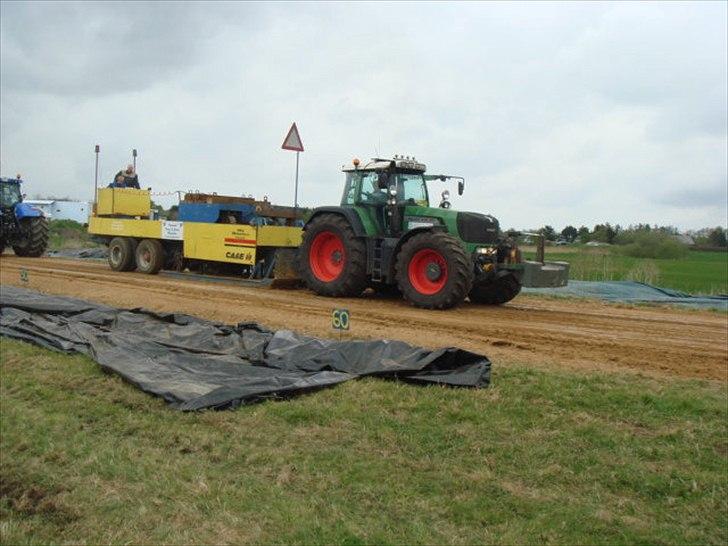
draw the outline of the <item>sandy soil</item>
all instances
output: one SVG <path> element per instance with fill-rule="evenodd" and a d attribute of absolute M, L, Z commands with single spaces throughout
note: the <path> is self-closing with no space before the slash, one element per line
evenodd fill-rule
<path fill-rule="evenodd" d="M 5 255 L 0 260 L 0 283 L 34 288 L 48 293 L 69 295 L 121 307 L 144 307 L 156 310 L 182 312 L 229 323 L 256 321 L 273 328 L 287 328 L 319 336 L 332 336 L 330 317 L 332 308 L 343 307 L 351 311 L 353 337 L 398 339 L 429 347 L 452 345 L 488 355 L 496 366 L 516 363 L 607 371 L 636 371 L 649 375 L 667 375 L 728 381 L 728 316 L 723 313 L 655 307 L 630 307 L 589 301 L 548 299 L 536 296 L 520 296 L 506 306 L 492 307 L 467 304 L 450 311 L 428 311 L 415 308 L 398 299 L 375 296 L 335 300 L 317 296 L 306 290 L 287 290 L 238 286 L 132 273 L 114 273 L 102 262 L 50 258 L 32 259 Z M 20 269 L 28 270 L 28 283 L 21 282 Z"/>

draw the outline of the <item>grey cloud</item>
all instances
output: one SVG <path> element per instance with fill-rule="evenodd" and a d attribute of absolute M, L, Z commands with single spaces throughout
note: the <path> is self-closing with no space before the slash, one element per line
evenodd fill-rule
<path fill-rule="evenodd" d="M 725 222 L 725 205 L 704 209 L 665 207 L 665 199 L 691 187 L 710 188 L 726 177 L 726 5 L 722 3 L 169 3 L 0 3 L 0 135 L 3 170 L 24 172 L 35 187 L 30 193 L 70 191 L 80 198 L 91 195 L 93 144 L 102 144 L 102 174 L 117 171 L 133 146 L 139 149 L 143 178 L 159 190 L 198 188 L 225 193 L 265 193 L 282 204 L 292 201 L 293 156 L 279 149 L 290 122 L 297 121 L 307 150 L 301 157 L 301 198 L 304 205 L 337 203 L 341 191 L 340 165 L 355 156 L 413 154 L 435 171 L 467 176 L 467 194 L 454 198 L 454 206 L 499 214 L 504 225 L 650 221 L 696 227 Z"/>
<path fill-rule="evenodd" d="M 139 92 L 169 79 L 203 61 L 200 56 L 202 48 L 217 26 L 227 20 L 211 16 L 204 4 L 156 2 L 63 3 L 57 2 L 26 3 L 2 2 L 2 44 L 0 56 L 4 92 L 42 93 L 70 98 Z M 238 23 L 245 21 L 240 13 L 255 10 L 245 6 L 239 6 Z"/>
<path fill-rule="evenodd" d="M 656 202 L 662 205 L 684 208 L 725 207 L 728 200 L 728 178 L 712 187 L 702 188 L 685 188 L 661 194 L 656 198 Z"/>

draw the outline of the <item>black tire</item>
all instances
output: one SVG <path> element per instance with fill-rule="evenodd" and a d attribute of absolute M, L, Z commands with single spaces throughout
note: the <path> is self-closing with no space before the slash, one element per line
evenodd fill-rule
<path fill-rule="evenodd" d="M 20 226 L 24 239 L 22 244 L 13 245 L 13 250 L 17 256 L 30 257 L 38 257 L 44 254 L 48 245 L 49 231 L 48 220 L 44 217 L 34 217 L 30 218 L 25 218 L 20 221 Z"/>
<path fill-rule="evenodd" d="M 155 239 L 143 239 L 137 247 L 135 254 L 137 270 L 143 273 L 150 274 L 156 274 L 163 268 L 165 257 L 164 249 L 160 241 Z"/>
<path fill-rule="evenodd" d="M 384 297 L 391 298 L 395 297 L 400 298 L 403 296 L 397 284 L 387 284 L 383 282 L 377 282 L 371 284 L 371 288 L 378 294 Z"/>
<path fill-rule="evenodd" d="M 506 273 L 489 282 L 475 283 L 469 295 L 470 301 L 476 303 L 494 305 L 500 305 L 512 300 L 521 292 L 521 285 L 517 278 L 511 273 Z"/>
<path fill-rule="evenodd" d="M 366 258 L 366 242 L 357 237 L 346 219 L 336 214 L 323 214 L 314 218 L 305 228 L 302 243 L 299 250 L 298 263 L 301 275 L 308 288 L 320 295 L 330 297 L 349 297 L 361 295 L 367 285 Z"/>
<path fill-rule="evenodd" d="M 137 244 L 135 239 L 127 237 L 116 237 L 111 240 L 109 244 L 108 255 L 108 262 L 112 270 L 121 272 L 128 271 L 132 271 L 136 268 L 135 255 Z"/>
<path fill-rule="evenodd" d="M 447 309 L 455 306 L 464 300 L 471 288 L 473 280 L 473 269 L 471 261 L 458 238 L 444 232 L 424 232 L 414 236 L 403 245 L 397 257 L 396 268 L 396 277 L 399 288 L 407 301 L 418 307 L 430 309 Z"/>
<path fill-rule="evenodd" d="M 168 250 L 165 254 L 165 264 L 163 269 L 180 272 L 184 271 L 188 266 L 188 260 L 184 259 L 182 244 L 176 244 L 172 248 L 168 248 Z"/>

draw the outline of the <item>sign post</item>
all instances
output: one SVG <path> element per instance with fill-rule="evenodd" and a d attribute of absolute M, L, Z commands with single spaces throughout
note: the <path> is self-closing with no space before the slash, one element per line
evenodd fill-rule
<path fill-rule="evenodd" d="M 97 202 L 98 188 L 98 175 L 99 157 L 100 147 L 97 143 L 95 146 L 95 179 L 94 202 L 94 214 L 96 211 Z"/>
<path fill-rule="evenodd" d="M 295 121 L 291 127 L 282 145 L 282 149 L 296 152 L 296 168 L 295 179 L 294 202 L 294 216 L 297 215 L 298 201 L 298 188 L 299 166 L 299 158 L 300 152 L 304 151 L 304 149 Z"/>

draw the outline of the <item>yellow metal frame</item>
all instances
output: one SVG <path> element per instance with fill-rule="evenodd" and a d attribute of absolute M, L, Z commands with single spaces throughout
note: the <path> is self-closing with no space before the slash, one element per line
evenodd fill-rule
<path fill-rule="evenodd" d="M 90 234 L 124 237 L 162 239 L 162 222 L 149 220 L 111 218 L 92 216 L 89 220 L 88 230 Z"/>
<path fill-rule="evenodd" d="M 147 190 L 140 190 L 132 188 L 100 188 L 97 192 L 96 214 L 101 216 L 108 215 L 118 215 L 134 217 L 149 217 L 151 206 L 150 192 Z"/>
<path fill-rule="evenodd" d="M 185 258 L 248 265 L 254 265 L 256 261 L 257 247 L 297 247 L 301 244 L 302 229 L 298 227 L 276 226 L 255 226 L 236 224 L 220 224 L 189 222 L 172 222 L 161 220 L 150 220 L 100 217 L 92 216 L 89 221 L 89 234 L 113 237 L 130 237 L 141 239 L 177 240 L 183 242 L 183 254 Z"/>

